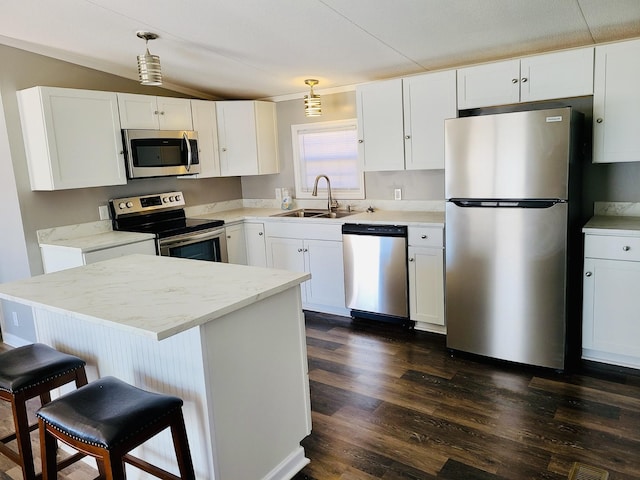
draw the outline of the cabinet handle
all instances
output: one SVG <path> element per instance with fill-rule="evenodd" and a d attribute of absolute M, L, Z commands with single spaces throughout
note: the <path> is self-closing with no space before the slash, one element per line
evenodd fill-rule
<path fill-rule="evenodd" d="M 414 258 L 413 257 L 409 259 L 409 262 L 414 262 Z"/>
<path fill-rule="evenodd" d="M 155 115 L 158 115 L 159 113 L 158 109 L 157 111 L 156 109 L 154 112 Z"/>
<path fill-rule="evenodd" d="M 362 143 L 365 141 L 363 139 L 359 139 L 358 142 L 358 143 Z"/>
<path fill-rule="evenodd" d="M 298 250 L 297 250 L 300 254 L 301 252 L 302 254 L 303 250 L 302 248 L 298 248 Z"/>
<path fill-rule="evenodd" d="M 518 79 L 517 78 L 513 78 L 512 81 L 513 85 L 514 84 L 518 83 Z"/>
<path fill-rule="evenodd" d="M 166 112 L 162 111 L 161 110 L 160 115 L 164 115 L 165 113 Z"/>
<path fill-rule="evenodd" d="M 591 277 L 592 276 L 592 272 L 589 271 L 585 273 L 586 278 L 587 277 Z"/>
<path fill-rule="evenodd" d="M 408 140 L 409 139 L 411 138 L 410 135 L 405 135 L 405 137 L 404 138 Z"/>
<path fill-rule="evenodd" d="M 225 238 L 230 239 L 231 239 L 231 235 L 229 235 Z"/>
<path fill-rule="evenodd" d="M 309 249 L 305 248 L 304 247 L 303 252 L 308 252 L 308 250 Z"/>
<path fill-rule="evenodd" d="M 429 237 L 426 235 L 421 235 L 421 239 L 426 239 Z"/>
<path fill-rule="evenodd" d="M 529 80 L 525 77 L 522 77 L 521 80 L 522 83 L 525 83 Z"/>
<path fill-rule="evenodd" d="M 221 152 L 226 152 L 227 150 L 226 146 L 225 148 L 224 146 L 221 150 L 223 151 Z"/>
<path fill-rule="evenodd" d="M 603 118 L 597 118 L 596 121 L 596 123 L 600 124 L 603 123 Z"/>
<path fill-rule="evenodd" d="M 622 247 L 623 252 L 624 251 L 628 251 L 630 250 L 630 246 L 626 246 L 626 245 Z"/>
<path fill-rule="evenodd" d="M 263 235 L 263 232 L 259 232 L 258 235 L 261 236 Z"/>

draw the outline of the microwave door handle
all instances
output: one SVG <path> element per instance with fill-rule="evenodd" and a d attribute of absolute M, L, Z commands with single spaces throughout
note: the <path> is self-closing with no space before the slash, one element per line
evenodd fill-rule
<path fill-rule="evenodd" d="M 183 132 L 183 138 L 186 144 L 187 150 L 187 164 L 186 168 L 187 172 L 189 172 L 192 164 L 192 152 L 190 142 L 188 137 L 187 132 Z"/>

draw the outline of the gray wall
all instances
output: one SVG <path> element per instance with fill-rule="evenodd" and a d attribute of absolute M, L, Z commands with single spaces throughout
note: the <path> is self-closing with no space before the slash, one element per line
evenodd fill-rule
<path fill-rule="evenodd" d="M 305 117 L 302 95 L 300 99 L 278 102 L 277 107 L 280 174 L 256 177 L 242 177 L 242 192 L 244 198 L 258 199 L 275 197 L 275 187 L 289 187 L 293 193 L 294 177 L 291 125 L 356 118 L 356 108 L 355 91 L 321 96 L 323 116 L 316 118 Z M 385 172 L 365 172 L 366 199 L 393 200 L 394 188 L 402 188 L 403 200 L 442 200 L 444 196 L 444 170 L 433 171 Z"/>
<path fill-rule="evenodd" d="M 242 198 L 240 178 L 186 180 L 173 178 L 134 180 L 123 186 L 93 188 L 47 192 L 31 192 L 29 184 L 28 173 L 17 104 L 16 91 L 37 85 L 65 87 L 183 97 L 184 95 L 156 87 L 144 87 L 137 82 L 17 49 L 0 45 L 0 94 L 3 117 L 0 121 L 0 226 L 0 283 L 42 273 L 42 265 L 36 238 L 36 231 L 43 228 L 95 221 L 99 220 L 98 206 L 106 204 L 109 198 L 174 190 L 182 190 L 189 205 Z"/>

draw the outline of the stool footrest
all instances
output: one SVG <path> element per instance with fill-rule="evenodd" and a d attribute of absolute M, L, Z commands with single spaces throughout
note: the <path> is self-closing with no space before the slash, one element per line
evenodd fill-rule
<path fill-rule="evenodd" d="M 126 454 L 123 458 L 125 462 L 130 464 L 159 478 L 166 480 L 181 480 L 181 478 L 169 472 L 147 462 L 130 454 Z"/>

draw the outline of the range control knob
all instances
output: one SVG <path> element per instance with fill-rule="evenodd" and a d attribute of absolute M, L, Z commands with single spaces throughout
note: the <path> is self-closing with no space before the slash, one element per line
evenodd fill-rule
<path fill-rule="evenodd" d="M 176 201 L 180 201 L 181 200 L 181 196 L 180 195 L 176 195 L 175 198 Z"/>
<path fill-rule="evenodd" d="M 175 197 L 174 196 L 170 196 L 169 198 L 169 202 L 173 202 L 175 201 Z"/>
<path fill-rule="evenodd" d="M 118 208 L 120 209 L 124 209 L 126 206 L 127 205 L 123 202 L 121 202 L 118 204 Z"/>
<path fill-rule="evenodd" d="M 169 202 L 169 198 L 167 197 L 163 197 L 163 199 L 162 199 L 164 203 L 168 203 Z"/>
<path fill-rule="evenodd" d="M 126 207 L 128 208 L 132 208 L 133 206 L 133 202 L 129 201 L 126 203 Z"/>

